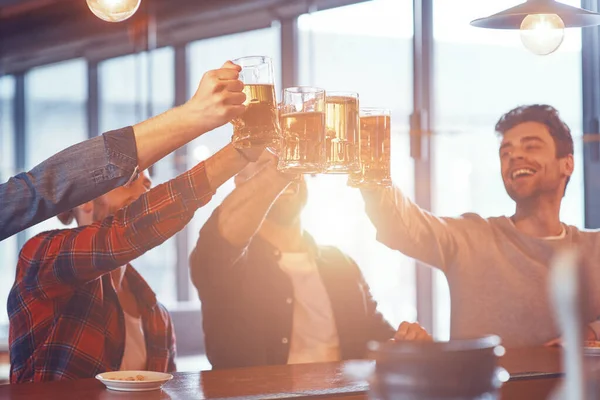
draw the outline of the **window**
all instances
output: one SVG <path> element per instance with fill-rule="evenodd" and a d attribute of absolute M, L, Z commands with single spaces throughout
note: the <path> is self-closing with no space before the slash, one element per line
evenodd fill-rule
<path fill-rule="evenodd" d="M 132 125 L 172 108 L 174 104 L 174 48 L 166 47 L 147 53 L 134 54 L 107 60 L 99 64 L 99 123 L 100 133 Z M 131 263 L 142 275 L 156 293 L 162 303 L 171 304 L 177 301 L 175 278 L 176 274 L 176 245 L 175 238 L 171 238 L 163 244 L 149 251 Z M 175 177 L 174 155 L 170 154 L 151 168 L 151 178 L 155 186 Z"/>
<path fill-rule="evenodd" d="M 29 71 L 25 76 L 26 115 L 25 119 L 26 137 L 26 170 L 30 169 L 49 157 L 69 146 L 87 139 L 87 123 L 86 112 L 87 90 L 87 65 L 84 60 L 78 59 L 36 68 Z M 31 237 L 41 232 L 64 227 L 55 217 L 27 230 L 27 236 Z"/>
<path fill-rule="evenodd" d="M 190 96 L 195 92 L 201 79 L 205 72 L 218 68 L 226 61 L 245 56 L 258 55 L 264 55 L 272 58 L 275 75 L 275 82 L 276 90 L 281 91 L 280 30 L 278 26 L 198 41 L 190 44 L 188 48 L 189 70 L 189 90 Z M 229 143 L 233 132 L 231 124 L 227 124 L 210 132 L 195 140 L 188 145 L 188 168 L 212 155 Z M 189 246 L 190 250 L 195 247 L 199 231 L 214 210 L 233 189 L 233 181 L 231 180 L 219 189 L 209 204 L 199 209 L 189 226 Z M 192 299 L 197 302 L 196 288 L 191 286 Z"/>
<path fill-rule="evenodd" d="M 13 107 L 13 102 L 15 94 L 15 79 L 11 76 L 5 76 L 0 78 L 0 179 L 4 181 L 15 173 L 15 151 Z"/>
<path fill-rule="evenodd" d="M 494 125 L 502 114 L 519 105 L 545 102 L 557 108 L 572 130 L 575 140 L 576 168 L 563 203 L 561 218 L 568 223 L 583 227 L 583 160 L 581 134 L 582 127 L 581 35 L 579 30 L 567 30 L 564 42 L 557 52 L 549 56 L 542 57 L 531 54 L 522 46 L 518 32 L 487 30 L 469 26 L 469 20 L 489 15 L 520 3 L 515 0 L 494 1 L 466 0 L 454 1 L 434 0 L 435 76 L 435 132 L 432 146 L 434 166 L 433 198 L 434 210 L 438 215 L 457 216 L 467 211 L 479 213 L 483 216 L 510 215 L 514 212 L 514 204 L 505 192 L 500 173 L 498 154 L 499 139 L 494 133 Z M 450 310 L 447 283 L 442 274 L 436 275 L 436 334 L 446 339 L 449 335 Z M 575 6 L 580 6 L 579 0 L 562 1 Z"/>
<path fill-rule="evenodd" d="M 392 173 L 394 182 L 410 196 L 414 193 L 413 163 L 409 153 L 408 121 L 412 108 L 412 1 L 375 0 L 362 3 L 304 15 L 299 18 L 299 84 L 322 87 L 328 90 L 354 91 L 359 93 L 361 106 L 390 108 L 392 112 Z M 308 179 L 309 200 L 303 215 L 303 224 L 320 244 L 335 245 L 352 257 L 360 267 L 384 316 L 396 327 L 404 320 L 414 321 L 416 316 L 415 269 L 412 260 L 386 247 L 375 240 L 375 230 L 364 212 L 364 203 L 359 191 L 348 187 L 346 175 L 319 175 Z"/>
<path fill-rule="evenodd" d="M 0 79 L 0 182 L 4 182 L 11 176 L 15 175 L 15 156 L 14 131 L 13 104 L 15 93 L 15 79 L 11 76 L 5 76 Z M 6 301 L 14 280 L 14 273 L 17 260 L 17 249 L 16 236 L 0 241 L 0 253 L 2 261 L 0 268 L 0 304 L 4 305 L 0 310 L 0 350 L 6 340 L 2 326 L 8 324 L 8 316 L 6 312 Z"/>

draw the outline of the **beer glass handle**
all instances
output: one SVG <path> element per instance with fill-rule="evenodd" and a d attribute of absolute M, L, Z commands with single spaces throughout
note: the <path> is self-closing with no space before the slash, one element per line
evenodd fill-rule
<path fill-rule="evenodd" d="M 276 116 L 279 126 L 281 122 L 281 118 L 283 107 L 283 102 L 281 102 L 276 105 Z M 279 158 L 279 154 L 280 146 L 267 146 L 267 151 L 268 151 Z M 279 131 L 280 135 L 282 134 L 281 128 Z M 278 138 L 281 142 L 282 138 L 282 137 Z"/>

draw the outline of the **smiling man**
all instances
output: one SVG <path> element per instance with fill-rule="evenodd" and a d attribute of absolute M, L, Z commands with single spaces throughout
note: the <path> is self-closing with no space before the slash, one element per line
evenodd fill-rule
<path fill-rule="evenodd" d="M 451 338 L 462 338 L 496 333 L 502 338 L 505 345 L 513 347 L 546 344 L 560 336 L 554 322 L 552 309 L 547 291 L 549 264 L 556 250 L 564 246 L 579 245 L 587 280 L 593 285 L 600 283 L 600 236 L 597 232 L 583 231 L 561 222 L 559 216 L 561 202 L 574 168 L 573 141 L 569 128 L 560 118 L 557 111 L 548 105 L 531 105 L 515 108 L 500 118 L 495 128 L 502 138 L 499 154 L 503 181 L 508 195 L 515 201 L 516 210 L 513 216 L 486 218 L 470 213 L 457 218 L 441 218 L 421 209 L 395 188 L 367 191 L 363 190 L 367 213 L 377 229 L 378 240 L 390 247 L 443 271 L 448 279 L 451 297 Z M 598 290 L 591 290 L 585 317 L 588 326 L 585 339 L 597 341 L 599 333 L 600 297 Z"/>
<path fill-rule="evenodd" d="M 267 365 L 338 361 L 342 359 L 363 358 L 366 354 L 368 340 L 431 340 L 430 336 L 416 323 L 403 322 L 396 333 L 376 310 L 376 305 L 358 266 L 336 247 L 318 245 L 302 228 L 300 216 L 308 197 L 305 179 L 294 179 L 277 171 L 276 161 L 266 150 L 257 163 L 251 163 L 235 177 L 236 188 L 222 203 L 201 230 L 198 242 L 190 261 L 192 279 L 201 299 L 207 356 L 214 369 Z"/>

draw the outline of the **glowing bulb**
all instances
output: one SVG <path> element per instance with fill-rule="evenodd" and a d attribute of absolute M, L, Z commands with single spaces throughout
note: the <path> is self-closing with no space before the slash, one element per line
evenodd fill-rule
<path fill-rule="evenodd" d="M 110 22 L 120 22 L 125 20 L 132 16 L 136 12 L 139 7 L 141 0 L 86 0 L 89 8 L 98 18 Z"/>
<path fill-rule="evenodd" d="M 564 38 L 564 30 L 565 26 L 563 21 L 557 14 L 532 14 L 523 19 L 521 26 L 521 41 L 526 48 L 533 53 L 539 55 L 547 55 L 556 51 L 561 44 Z"/>

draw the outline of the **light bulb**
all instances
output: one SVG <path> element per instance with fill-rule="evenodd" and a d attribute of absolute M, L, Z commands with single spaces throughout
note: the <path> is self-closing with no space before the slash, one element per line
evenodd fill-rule
<path fill-rule="evenodd" d="M 131 17 L 136 12 L 139 7 L 141 0 L 86 0 L 89 8 L 98 18 L 110 22 L 121 22 Z"/>
<path fill-rule="evenodd" d="M 563 21 L 557 14 L 531 14 L 524 18 L 521 24 L 520 30 L 521 41 L 526 48 L 533 53 L 539 55 L 547 55 L 552 53 L 558 49 L 564 38 L 564 30 L 565 26 Z"/>

